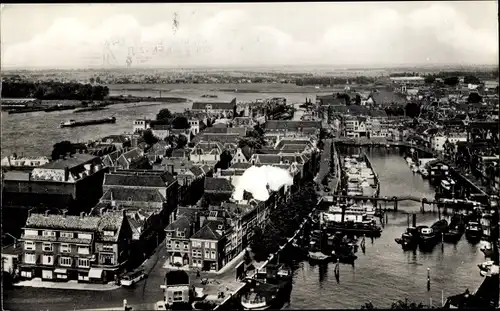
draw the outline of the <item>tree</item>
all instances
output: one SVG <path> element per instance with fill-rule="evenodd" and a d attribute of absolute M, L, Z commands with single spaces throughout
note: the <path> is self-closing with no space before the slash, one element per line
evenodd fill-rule
<path fill-rule="evenodd" d="M 178 137 L 177 141 L 177 145 L 176 148 L 180 149 L 185 147 L 187 145 L 188 141 L 187 137 L 185 135 L 181 134 Z"/>
<path fill-rule="evenodd" d="M 94 84 L 95 80 L 92 76 L 89 80 L 90 84 Z"/>
<path fill-rule="evenodd" d="M 158 138 L 154 136 L 154 135 L 151 129 L 144 130 L 142 136 L 146 144 L 151 145 L 149 146 L 153 145 L 158 142 Z"/>
<path fill-rule="evenodd" d="M 361 105 L 361 98 L 360 94 L 356 94 L 355 97 L 355 104 L 357 105 Z"/>
<path fill-rule="evenodd" d="M 161 121 L 167 120 L 172 118 L 173 117 L 172 114 L 169 109 L 165 108 L 166 109 L 161 109 L 156 116 L 156 120 Z"/>
<path fill-rule="evenodd" d="M 411 118 L 415 118 L 419 116 L 420 114 L 420 107 L 417 103 L 411 102 L 412 103 L 408 103 L 405 107 L 406 115 Z"/>
<path fill-rule="evenodd" d="M 482 101 L 482 96 L 475 92 L 473 92 L 469 94 L 467 101 L 469 103 L 481 103 Z"/>
<path fill-rule="evenodd" d="M 64 156 L 69 153 L 69 154 L 73 154 L 75 153 L 75 149 L 73 145 L 70 141 L 62 141 L 53 145 L 53 149 L 51 155 L 52 160 L 56 160 L 60 158 L 62 156 Z"/>
<path fill-rule="evenodd" d="M 471 75 L 468 75 L 464 76 L 464 83 L 467 84 L 474 84 L 476 85 L 481 83 L 481 81 L 475 76 Z"/>
<path fill-rule="evenodd" d="M 232 158 L 233 158 L 230 152 L 226 150 L 225 150 L 221 153 L 219 162 L 215 165 L 215 170 L 217 170 L 219 168 L 223 169 L 223 170 L 227 169 L 230 165 Z"/>
<path fill-rule="evenodd" d="M 95 79 L 95 82 L 99 84 L 101 84 L 101 80 L 99 76 L 98 75 Z"/>
<path fill-rule="evenodd" d="M 432 75 L 428 75 L 424 78 L 424 82 L 427 84 L 431 84 L 435 82 L 436 78 L 436 77 Z"/>
<path fill-rule="evenodd" d="M 456 86 L 459 82 L 459 78 L 457 76 L 454 76 L 450 77 L 446 77 L 444 80 L 444 84 L 448 85 L 449 86 Z"/>
<path fill-rule="evenodd" d="M 190 128 L 190 125 L 188 119 L 185 117 L 176 117 L 171 123 L 173 128 L 176 129 L 186 129 Z"/>

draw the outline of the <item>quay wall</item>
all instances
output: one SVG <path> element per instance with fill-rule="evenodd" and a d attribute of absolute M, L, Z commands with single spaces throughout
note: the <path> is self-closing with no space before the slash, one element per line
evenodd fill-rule
<path fill-rule="evenodd" d="M 451 164 L 447 161 L 443 159 L 440 155 L 436 155 L 433 151 L 426 147 L 414 144 L 404 141 L 396 141 L 398 142 L 390 141 L 385 142 L 375 141 L 361 140 L 359 141 L 351 139 L 345 139 L 341 138 L 336 140 L 338 145 L 352 146 L 367 147 L 390 147 L 409 148 L 413 148 L 421 152 L 425 156 L 435 157 L 436 158 L 447 165 L 454 176 L 456 178 L 460 180 L 460 182 L 465 183 L 473 192 L 482 196 L 486 197 L 487 195 L 481 188 L 480 186 L 475 184 L 466 177 L 460 172 Z"/>
<path fill-rule="evenodd" d="M 376 172 L 368 155 L 365 152 L 364 156 L 367 167 L 370 168 L 374 175 L 374 179 L 376 184 L 376 188 L 375 197 L 378 197 L 380 193 L 380 181 L 377 172 Z"/>

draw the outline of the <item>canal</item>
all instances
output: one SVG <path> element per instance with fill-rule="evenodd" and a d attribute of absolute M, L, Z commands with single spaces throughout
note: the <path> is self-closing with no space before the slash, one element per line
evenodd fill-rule
<path fill-rule="evenodd" d="M 302 262 L 296 272 L 290 300 L 284 309 L 326 309 L 359 308 L 370 300 L 376 308 L 390 308 L 392 302 L 405 298 L 428 305 L 430 300 L 435 307 L 441 305 L 442 293 L 444 298 L 465 291 L 468 287 L 472 292 L 483 282 L 476 264 L 486 261 L 478 245 L 470 245 L 464 238 L 455 245 L 445 244 L 443 250 L 439 244 L 431 253 L 414 252 L 410 251 L 404 252 L 394 239 L 400 236 L 407 226 L 407 217 L 405 212 L 419 212 L 420 203 L 409 201 L 399 202 L 400 213 L 388 213 L 388 220 L 381 237 L 373 241 L 367 240 L 365 255 L 360 250 L 354 266 L 341 264 L 339 284 L 334 275 L 334 262 L 325 266 L 311 265 L 307 262 Z M 381 181 L 381 196 L 408 195 L 423 197 L 434 197 L 434 191 L 427 181 L 417 174 L 412 173 L 402 156 L 395 150 L 376 149 L 367 152 Z M 436 213 L 417 214 L 417 224 L 430 225 L 438 219 Z M 430 269 L 431 289 L 427 292 L 427 268 Z"/>

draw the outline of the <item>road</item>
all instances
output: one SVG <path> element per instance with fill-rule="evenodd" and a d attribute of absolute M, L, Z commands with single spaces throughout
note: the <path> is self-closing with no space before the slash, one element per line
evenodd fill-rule
<path fill-rule="evenodd" d="M 4 290 L 3 302 L 5 310 L 53 310 L 86 309 L 118 308 L 123 305 L 123 300 L 127 299 L 129 305 L 136 310 L 153 310 L 156 302 L 163 299 L 163 291 L 160 287 L 164 282 L 164 277 L 166 270 L 162 267 L 167 258 L 166 255 L 165 242 L 162 242 L 152 257 L 148 260 L 144 266 L 145 271 L 149 273 L 146 279 L 138 283 L 132 288 L 120 288 L 116 290 L 108 291 L 95 291 L 75 290 L 53 289 L 35 288 L 27 287 Z"/>

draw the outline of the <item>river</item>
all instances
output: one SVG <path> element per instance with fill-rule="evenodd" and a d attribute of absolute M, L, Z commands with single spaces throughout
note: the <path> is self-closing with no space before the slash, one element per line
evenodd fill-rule
<path fill-rule="evenodd" d="M 431 297 L 434 304 L 440 304 L 443 290 L 444 297 L 462 292 L 467 288 L 474 291 L 482 281 L 477 265 L 485 260 L 478 246 L 472 246 L 462 239 L 457 245 L 445 244 L 443 252 L 439 246 L 432 253 L 404 252 L 394 239 L 400 236 L 407 224 L 407 216 L 401 212 L 390 214 L 381 238 L 366 243 L 366 255 L 360 251 L 355 266 L 340 265 L 340 283 L 335 282 L 334 264 L 321 268 L 304 262 L 296 272 L 290 303 L 284 308 L 293 309 L 319 309 L 358 308 L 370 300 L 377 308 L 388 308 L 392 302 L 407 297 L 419 302 L 428 303 Z M 139 103 L 115 105 L 104 111 L 75 114 L 69 111 L 47 113 L 41 112 L 8 115 L 2 112 L 2 157 L 14 152 L 30 155 L 50 154 L 53 144 L 61 140 L 84 141 L 132 130 L 132 120 L 143 117 L 153 118 L 160 109 L 166 107 L 174 111 L 182 111 L 191 105 L 186 103 L 168 104 Z M 132 290 L 121 289 L 109 292 L 99 292 L 19 288 L 4 291 L 4 307 L 9 310 L 59 310 L 91 308 L 118 307 L 126 297 L 130 304 L 151 308 L 150 304 L 162 299 L 162 292 L 159 286 L 163 281 L 161 273 L 148 279 L 147 283 Z M 408 195 L 434 197 L 431 186 L 418 175 L 413 175 L 402 157 L 398 154 L 372 150 L 369 155 L 381 180 L 381 196 Z M 284 96 L 292 103 L 303 103 L 306 97 L 315 98 L 311 92 L 295 93 L 249 93 L 215 92 L 221 100 L 229 100 L 236 97 L 238 101 Z M 116 115 L 117 125 L 108 124 L 61 130 L 58 126 L 61 121 L 71 118 L 89 118 Z M 207 89 L 184 89 L 168 91 L 168 96 L 183 97 L 193 100 L 200 99 Z M 407 201 L 398 203 L 401 211 L 419 211 L 419 203 Z M 112 89 L 112 95 L 129 94 L 144 96 L 158 96 L 155 91 L 123 92 Z M 417 217 L 417 223 L 431 225 L 438 215 L 428 213 Z M 427 267 L 431 272 L 431 289 L 428 293 L 426 287 Z"/>
<path fill-rule="evenodd" d="M 208 101 L 229 101 L 236 97 L 238 102 L 250 101 L 275 97 L 286 97 L 289 103 L 304 103 L 306 98 L 314 99 L 316 94 L 330 93 L 334 90 L 323 90 L 312 93 L 315 89 L 310 87 L 297 87 L 289 85 L 224 85 L 198 84 L 194 85 L 148 85 L 144 86 L 122 85 L 110 85 L 110 92 L 111 96 L 126 95 L 158 97 L 160 88 L 162 92 L 161 97 L 171 97 L 186 98 L 189 102 L 177 103 L 163 103 L 145 102 L 111 105 L 107 110 L 75 113 L 71 110 L 51 112 L 34 112 L 22 114 L 9 114 L 1 111 L 1 158 L 15 153 L 27 156 L 50 155 L 54 144 L 63 140 L 69 140 L 73 142 L 85 142 L 110 135 L 132 132 L 133 121 L 138 118 L 154 118 L 161 108 L 167 108 L 174 112 L 182 112 L 187 108 L 191 108 L 192 102 L 197 100 Z M 115 116 L 117 119 L 116 124 L 104 124 L 72 128 L 59 128 L 60 123 L 70 119 L 83 120 Z M 211 99 L 201 98 L 203 94 L 217 95 L 218 99 Z M 238 92 L 230 91 L 238 87 L 244 87 L 246 92 Z M 256 92 L 263 87 L 266 92 Z M 145 90 L 139 90 L 144 87 L 149 87 Z"/>
<path fill-rule="evenodd" d="M 457 245 L 445 244 L 443 251 L 439 245 L 430 253 L 415 252 L 410 251 L 404 252 L 394 239 L 400 236 L 407 226 L 407 216 L 403 211 L 418 212 L 421 204 L 411 201 L 399 202 L 399 209 L 403 212 L 389 213 L 387 222 L 380 238 L 374 240 L 373 244 L 367 239 L 365 255 L 360 250 L 354 267 L 340 264 L 340 280 L 338 284 L 334 274 L 334 263 L 330 263 L 327 267 L 312 266 L 304 261 L 296 272 L 294 285 L 290 301 L 285 309 L 330 309 L 359 308 L 370 300 L 376 308 L 390 308 L 391 303 L 404 298 L 428 304 L 431 298 L 433 306 L 440 306 L 442 294 L 445 297 L 463 292 L 468 288 L 473 291 L 483 282 L 476 264 L 486 261 L 478 245 L 471 245 L 463 238 Z M 412 195 L 423 197 L 434 197 L 434 191 L 427 181 L 417 174 L 413 174 L 403 158 L 395 151 L 389 153 L 380 149 L 369 152 L 370 158 L 379 176 L 381 184 L 381 196 Z M 417 214 L 417 224 L 430 225 L 437 220 L 437 215 L 432 213 Z M 431 289 L 427 292 L 427 268 L 430 268 Z"/>

